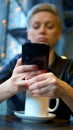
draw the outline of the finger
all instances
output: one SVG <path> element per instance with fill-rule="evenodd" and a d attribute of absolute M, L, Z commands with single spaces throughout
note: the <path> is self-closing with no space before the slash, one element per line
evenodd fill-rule
<path fill-rule="evenodd" d="M 34 90 L 37 91 L 35 90 L 43 88 L 48 85 L 47 81 L 46 80 L 38 82 L 33 83 L 32 82 L 30 86 L 29 83 L 29 79 L 28 81 L 29 89 L 30 91 Z"/>
<path fill-rule="evenodd" d="M 32 96 L 36 96 L 49 97 L 50 99 L 54 99 L 59 98 L 57 95 L 53 95 L 53 94 L 46 92 L 48 93 L 42 93 L 44 94 L 38 93 L 31 93 Z"/>
<path fill-rule="evenodd" d="M 34 76 L 40 75 L 41 74 L 46 72 L 42 70 L 36 70 L 38 71 L 34 71 L 28 72 L 26 77 L 25 78 L 25 79 L 29 79 L 33 77 Z"/>
<path fill-rule="evenodd" d="M 33 92 L 31 93 L 36 93 L 40 94 L 47 93 L 49 90 L 50 92 L 49 86 L 37 87 L 35 89 L 35 85 L 33 90 L 32 88 L 31 90 L 31 86 L 29 86 L 29 91 Z"/>
<path fill-rule="evenodd" d="M 17 88 L 21 90 L 21 87 L 26 88 L 27 90 L 28 86 L 27 81 L 25 80 L 21 80 L 23 81 L 19 81 L 14 85 L 18 87 Z"/>
<path fill-rule="evenodd" d="M 31 93 L 31 95 L 37 97 L 35 96 L 40 97 L 40 96 L 44 97 L 48 97 L 52 99 L 54 98 L 50 96 L 49 95 L 48 93 L 42 94 L 35 93 Z"/>
<path fill-rule="evenodd" d="M 58 95 L 54 89 L 51 89 L 52 86 L 46 86 L 43 88 L 30 91 L 33 95 L 42 96 L 47 96 L 51 98 L 58 98 Z"/>
<path fill-rule="evenodd" d="M 48 97 L 52 97 L 50 93 L 50 91 L 48 91 L 45 89 L 46 90 L 42 89 L 40 90 L 35 90 L 37 91 L 33 90 L 35 91 L 30 91 L 31 95 L 34 96 L 39 96 Z"/>
<path fill-rule="evenodd" d="M 44 95 L 33 93 L 30 94 L 35 97 L 40 97 L 40 96 L 44 97 L 48 97 L 48 94 L 45 95 L 43 94 Z"/>
<path fill-rule="evenodd" d="M 22 65 L 24 66 L 24 70 L 27 72 L 28 71 L 37 71 L 38 70 L 38 66 L 36 65 Z"/>
<path fill-rule="evenodd" d="M 28 82 L 29 86 L 36 83 L 42 83 L 40 85 L 38 84 L 40 87 L 43 86 L 45 86 L 46 84 L 46 86 L 51 84 L 55 84 L 56 82 L 56 80 L 55 75 L 53 78 L 50 73 L 45 73 L 43 74 L 42 74 L 35 76 L 32 78 L 28 80 Z"/>
<path fill-rule="evenodd" d="M 19 58 L 16 64 L 16 67 L 22 65 L 22 58 Z"/>
<path fill-rule="evenodd" d="M 18 63 L 15 68 L 14 71 L 14 72 L 19 73 L 29 72 L 38 70 L 38 67 L 35 65 L 22 65 L 18 66 L 17 67 Z"/>
<path fill-rule="evenodd" d="M 22 80 L 18 83 L 16 83 L 20 86 L 28 86 L 27 81 L 28 80 Z"/>
<path fill-rule="evenodd" d="M 33 77 L 34 78 L 29 79 L 28 82 L 29 85 L 35 84 L 37 82 L 43 81 L 47 79 L 47 78 L 46 74 L 42 74 L 42 73 L 38 75 Z"/>

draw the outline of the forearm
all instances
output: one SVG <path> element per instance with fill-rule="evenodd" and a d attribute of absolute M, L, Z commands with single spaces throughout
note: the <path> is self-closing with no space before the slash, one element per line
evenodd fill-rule
<path fill-rule="evenodd" d="M 68 104 L 67 105 L 71 110 L 73 113 L 73 88 L 71 86 L 64 82 L 64 90 L 62 94 L 61 99 L 66 103 L 64 104 Z"/>
<path fill-rule="evenodd" d="M 0 85 L 0 102 L 5 101 L 3 100 L 7 99 L 15 94 L 15 92 L 14 92 L 12 87 L 11 84 L 11 79 L 8 79 L 8 80 L 1 84 Z"/>

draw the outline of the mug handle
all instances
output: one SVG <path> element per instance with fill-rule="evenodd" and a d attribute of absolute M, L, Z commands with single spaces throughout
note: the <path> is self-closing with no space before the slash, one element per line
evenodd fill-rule
<path fill-rule="evenodd" d="M 59 104 L 59 98 L 56 98 L 56 104 L 54 108 L 53 109 L 49 108 L 48 107 L 48 112 L 53 112 L 58 108 Z M 50 100 L 50 99 L 49 98 L 49 100 Z"/>

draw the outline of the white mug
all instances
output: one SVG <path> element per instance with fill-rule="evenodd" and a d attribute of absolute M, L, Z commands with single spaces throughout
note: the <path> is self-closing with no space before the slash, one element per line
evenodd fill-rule
<path fill-rule="evenodd" d="M 58 97 L 56 100 L 56 104 L 54 108 L 52 109 L 48 107 L 50 102 L 50 99 L 47 97 L 39 97 L 35 96 L 37 97 L 32 96 L 28 90 L 26 92 L 25 108 L 24 112 L 26 116 L 33 116 L 37 117 L 38 116 L 43 116 L 41 117 L 45 116 L 44 117 L 48 116 L 48 112 L 53 112 L 58 108 L 59 104 L 59 101 Z"/>

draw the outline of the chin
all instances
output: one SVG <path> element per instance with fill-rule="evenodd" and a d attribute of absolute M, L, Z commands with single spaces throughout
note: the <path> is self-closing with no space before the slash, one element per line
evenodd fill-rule
<path fill-rule="evenodd" d="M 49 45 L 49 44 L 45 42 L 41 42 L 41 44 Z"/>
<path fill-rule="evenodd" d="M 44 42 L 39 42 L 37 43 L 44 44 L 48 45 L 48 43 Z"/>

